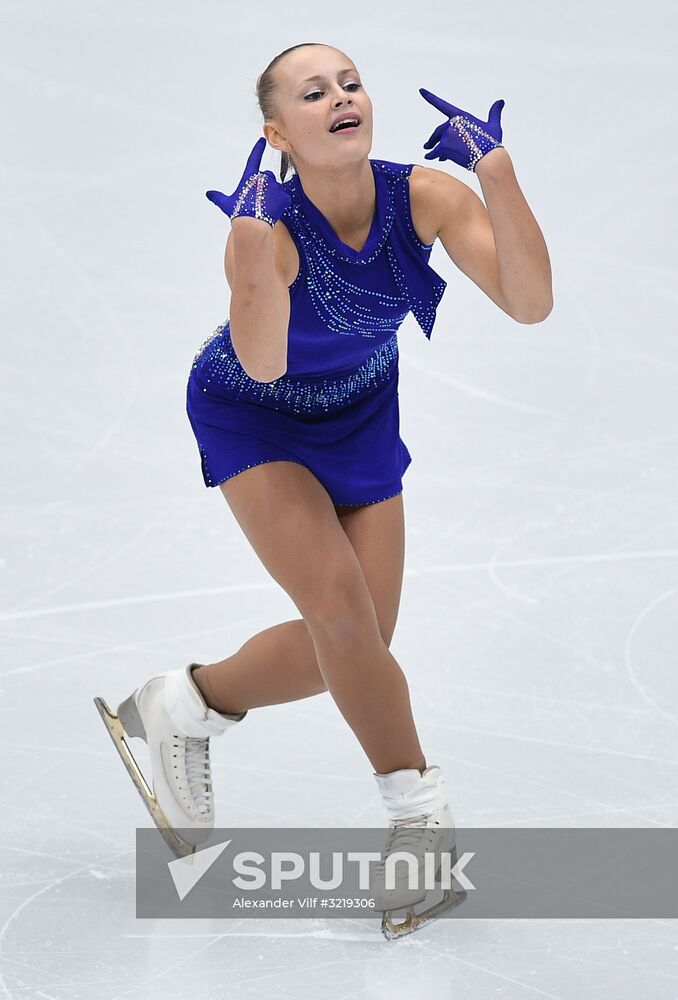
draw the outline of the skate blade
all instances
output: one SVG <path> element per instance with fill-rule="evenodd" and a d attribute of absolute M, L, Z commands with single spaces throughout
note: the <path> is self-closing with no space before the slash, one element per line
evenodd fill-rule
<path fill-rule="evenodd" d="M 407 917 L 399 923 L 395 923 L 391 915 L 399 910 L 389 910 L 384 912 L 382 919 L 381 929 L 386 939 L 392 940 L 413 932 L 445 912 L 463 903 L 468 893 L 464 890 L 445 889 L 443 898 L 435 905 L 420 913 L 416 913 L 413 906 L 399 908 L 407 910 Z"/>
<path fill-rule="evenodd" d="M 94 702 L 124 764 L 161 835 L 177 858 L 185 857 L 196 852 L 196 846 L 182 838 L 170 824 L 137 764 L 125 738 L 125 730 L 118 715 L 112 712 L 103 698 L 95 697 Z"/>

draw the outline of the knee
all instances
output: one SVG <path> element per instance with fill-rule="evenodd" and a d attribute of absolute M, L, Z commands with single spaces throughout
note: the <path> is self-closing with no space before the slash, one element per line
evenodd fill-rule
<path fill-rule="evenodd" d="M 375 625 L 371 620 L 367 622 L 360 617 L 359 613 L 348 608 L 342 609 L 337 607 L 317 616 L 309 615 L 303 619 L 309 633 L 314 640 L 321 640 L 332 641 L 337 644 L 344 645 L 364 641 L 366 636 L 374 636 L 378 635 L 386 648 L 390 649 L 394 628 L 385 626 L 378 618 Z"/>
<path fill-rule="evenodd" d="M 380 626 L 370 594 L 365 587 L 364 582 L 348 573 L 345 577 L 334 577 L 332 581 L 328 581 L 319 589 L 304 616 L 309 631 L 314 640 L 342 646 L 357 644 L 376 637 L 384 640 L 383 630 Z"/>
<path fill-rule="evenodd" d="M 360 620 L 359 615 L 347 608 L 342 610 L 337 606 L 317 615 L 307 614 L 302 620 L 312 638 L 319 639 L 324 636 L 328 638 L 335 636 L 337 641 L 345 643 L 358 640 L 365 635 L 364 625 L 358 624 Z M 379 617 L 377 623 L 378 632 L 384 645 L 389 649 L 395 629 L 391 622 L 386 623 Z"/>

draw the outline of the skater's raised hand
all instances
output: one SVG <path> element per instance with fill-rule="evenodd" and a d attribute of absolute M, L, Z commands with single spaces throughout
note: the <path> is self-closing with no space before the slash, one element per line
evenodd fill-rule
<path fill-rule="evenodd" d="M 248 216 L 263 220 L 272 227 L 291 203 L 291 198 L 270 170 L 260 171 L 260 165 L 267 138 L 262 136 L 253 147 L 240 180 L 233 194 L 228 195 L 216 190 L 206 191 L 206 197 L 232 219 L 241 216 Z"/>
<path fill-rule="evenodd" d="M 474 173 L 480 159 L 492 149 L 502 146 L 502 130 L 500 122 L 501 112 L 505 103 L 502 99 L 495 101 L 490 109 L 487 123 L 436 96 L 424 88 L 418 89 L 423 98 L 448 117 L 448 121 L 441 123 L 434 131 L 423 147 L 432 151 L 424 155 L 426 159 L 452 160 Z"/>

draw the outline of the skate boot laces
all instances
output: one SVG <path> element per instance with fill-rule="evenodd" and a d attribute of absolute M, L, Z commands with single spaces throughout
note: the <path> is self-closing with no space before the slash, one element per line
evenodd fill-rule
<path fill-rule="evenodd" d="M 425 849 L 433 844 L 439 832 L 438 824 L 427 828 L 431 813 L 420 815 L 405 819 L 395 820 L 390 832 L 384 851 L 385 855 L 412 848 Z M 386 859 L 384 858 L 376 864 L 376 871 L 384 874 Z M 415 830 L 422 830 L 426 832 L 422 835 Z"/>
<path fill-rule="evenodd" d="M 189 806 L 197 813 L 200 818 L 209 818 L 213 811 L 213 792 L 209 753 L 209 738 L 184 736 L 177 734 L 173 734 L 173 757 L 183 760 L 186 779 L 186 789 L 190 797 Z M 173 767 L 178 770 L 179 766 L 176 762 Z"/>

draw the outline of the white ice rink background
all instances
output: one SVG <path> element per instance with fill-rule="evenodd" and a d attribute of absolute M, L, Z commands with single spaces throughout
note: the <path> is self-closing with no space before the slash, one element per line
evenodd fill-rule
<path fill-rule="evenodd" d="M 520 325 L 503 313 L 435 246 L 430 264 L 449 282 L 430 344 L 410 315 L 399 332 L 401 431 L 414 459 L 404 478 L 407 543 L 403 598 L 392 650 L 408 677 L 414 713 L 427 762 L 441 764 L 459 826 L 675 827 L 678 821 L 678 611 L 676 227 L 676 8 L 670 3 L 387 3 L 365 4 L 5 1 L 0 4 L 2 447 L 0 730 L 0 999 L 119 1000 L 324 997 L 328 1000 L 678 998 L 678 922 L 667 920 L 441 920 L 398 942 L 385 942 L 376 920 L 136 920 L 134 906 L 135 827 L 151 823 L 93 706 L 95 694 L 114 705 L 153 673 L 223 658 L 260 630 L 297 613 L 257 560 L 218 489 L 206 490 L 183 399 L 193 353 L 229 312 L 222 255 L 229 222 L 203 195 L 208 188 L 232 191 L 261 128 L 254 83 L 274 54 L 303 40 L 333 43 L 354 58 L 375 107 L 373 157 L 438 166 L 482 193 L 478 179 L 454 164 L 425 161 L 423 144 L 442 117 L 417 92 L 422 86 L 482 118 L 500 97 L 505 146 L 550 250 L 555 308 L 541 325 Z M 247 724 L 211 747 L 218 823 L 224 826 L 378 826 L 385 822 L 369 762 L 327 692 L 318 698 L 252 711 Z M 279 156 L 268 148 L 262 166 L 278 171 Z"/>

